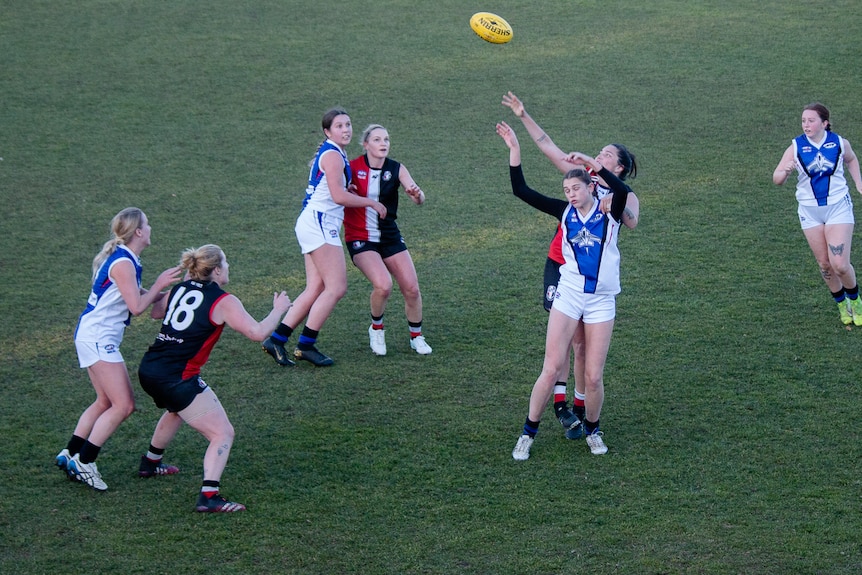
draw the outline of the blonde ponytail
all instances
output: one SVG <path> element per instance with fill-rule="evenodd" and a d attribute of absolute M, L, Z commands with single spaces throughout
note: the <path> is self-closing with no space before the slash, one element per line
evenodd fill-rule
<path fill-rule="evenodd" d="M 112 238 L 105 243 L 99 252 L 95 257 L 92 264 L 93 274 L 93 280 L 97 276 L 98 272 L 102 265 L 118 246 L 126 244 L 131 240 L 136 230 L 142 227 L 144 218 L 144 213 L 138 208 L 130 207 L 124 209 L 114 216 L 111 222 L 111 228 Z"/>
<path fill-rule="evenodd" d="M 190 248 L 184 251 L 181 256 L 180 263 L 181 267 L 188 272 L 189 278 L 198 281 L 210 281 L 215 269 L 221 267 L 223 259 L 223 252 L 219 246 L 212 244 L 208 244 L 197 248 Z"/>

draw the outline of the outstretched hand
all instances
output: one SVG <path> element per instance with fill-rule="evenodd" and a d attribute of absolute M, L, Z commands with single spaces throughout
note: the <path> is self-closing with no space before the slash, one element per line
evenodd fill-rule
<path fill-rule="evenodd" d="M 516 134 L 512 128 L 505 122 L 502 121 L 496 124 L 496 132 L 504 141 L 509 148 L 510 149 L 519 149 L 519 142 Z"/>
<path fill-rule="evenodd" d="M 575 165 L 583 165 L 591 168 L 594 172 L 598 172 L 602 166 L 592 157 L 580 152 L 570 152 L 565 160 Z"/>
<path fill-rule="evenodd" d="M 523 104 L 517 96 L 510 91 L 502 97 L 502 105 L 506 106 L 512 110 L 516 117 L 520 118 L 524 116 L 525 112 L 525 109 Z"/>
<path fill-rule="evenodd" d="M 411 186 L 405 187 L 405 191 L 410 198 L 418 205 L 424 204 L 424 193 L 417 184 L 413 183 Z"/>
<path fill-rule="evenodd" d="M 175 282 L 180 280 L 182 269 L 181 265 L 164 270 L 157 278 L 151 289 L 160 292 Z"/>

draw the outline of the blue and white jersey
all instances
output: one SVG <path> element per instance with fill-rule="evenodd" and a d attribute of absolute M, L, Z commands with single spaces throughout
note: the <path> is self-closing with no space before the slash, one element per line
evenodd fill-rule
<path fill-rule="evenodd" d="M 620 254 L 617 244 L 620 222 L 598 210 L 600 202 L 596 201 L 588 215 L 584 217 L 570 204 L 563 215 L 561 222 L 563 237 L 563 255 L 566 263 L 560 268 L 560 284 L 564 282 L 580 291 L 591 294 L 614 295 L 620 293 Z"/>
<path fill-rule="evenodd" d="M 117 286 L 111 279 L 110 274 L 114 265 L 123 260 L 130 260 L 134 266 L 138 288 L 141 288 L 142 266 L 136 254 L 123 245 L 119 245 L 100 267 L 94 280 L 92 290 L 85 309 L 82 313 L 75 331 L 74 340 L 85 342 L 102 342 L 109 341 L 119 344 L 122 340 L 125 327 L 130 323 L 131 313 Z"/>
<path fill-rule="evenodd" d="M 819 145 L 813 143 L 804 133 L 793 140 L 798 174 L 796 189 L 796 198 L 801 206 L 824 206 L 836 203 L 848 195 L 848 188 L 844 173 L 844 139 L 831 131 L 827 131 L 824 139 Z"/>
<path fill-rule="evenodd" d="M 323 155 L 332 151 L 339 153 L 342 158 L 344 167 L 342 175 L 342 185 L 346 189 L 351 177 L 349 162 L 345 152 L 331 140 L 327 139 L 320 146 L 315 156 L 310 169 L 307 189 L 305 198 L 303 202 L 303 210 L 308 209 L 325 214 L 343 221 L 345 207 L 333 201 L 324 171 L 320 165 L 320 161 Z"/>

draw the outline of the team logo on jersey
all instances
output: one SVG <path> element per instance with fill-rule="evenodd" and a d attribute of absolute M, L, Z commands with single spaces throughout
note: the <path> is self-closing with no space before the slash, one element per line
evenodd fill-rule
<path fill-rule="evenodd" d="M 572 239 L 572 244 L 580 248 L 589 248 L 594 246 L 600 242 L 601 238 L 593 234 L 584 226 Z"/>
<path fill-rule="evenodd" d="M 329 229 L 328 232 L 331 238 L 336 239 L 334 238 L 338 238 L 338 229 Z"/>
<path fill-rule="evenodd" d="M 363 247 L 365 243 L 366 242 L 360 241 L 354 241 L 352 244 L 353 249 L 359 249 Z"/>
<path fill-rule="evenodd" d="M 831 172 L 835 167 L 835 163 L 830 161 L 821 154 L 819 152 L 812 162 L 805 167 L 809 173 L 816 173 Z"/>
<path fill-rule="evenodd" d="M 392 173 L 388 170 L 383 173 L 383 181 L 390 181 L 392 177 Z"/>
<path fill-rule="evenodd" d="M 106 354 L 110 354 L 117 353 L 118 349 L 116 345 L 114 344 L 107 344 L 103 346 L 103 349 Z"/>
<path fill-rule="evenodd" d="M 545 297 L 546 301 L 551 301 L 555 299 L 556 291 L 556 286 L 552 285 L 549 285 L 547 289 Z"/>
<path fill-rule="evenodd" d="M 362 180 L 367 179 L 367 171 L 362 169 L 361 169 L 357 171 L 357 178 Z"/>

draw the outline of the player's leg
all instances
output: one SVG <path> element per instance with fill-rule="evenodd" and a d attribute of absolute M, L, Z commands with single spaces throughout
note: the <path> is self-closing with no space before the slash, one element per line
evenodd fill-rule
<path fill-rule="evenodd" d="M 234 429 L 229 420 L 223 407 L 212 390 L 208 388 L 194 398 L 190 405 L 178 414 L 187 424 L 201 433 L 209 442 L 203 461 L 203 481 L 195 509 L 200 512 L 223 512 L 240 511 L 246 509 L 243 505 L 228 501 L 220 495 L 220 480 L 227 463 L 234 438 Z"/>
<path fill-rule="evenodd" d="M 405 303 L 405 313 L 409 326 L 411 348 L 421 355 L 429 355 L 433 349 L 428 345 L 422 332 L 423 311 L 422 298 L 415 266 L 409 251 L 404 249 L 394 254 L 387 256 L 384 260 L 385 265 L 397 283 Z"/>
<path fill-rule="evenodd" d="M 517 460 L 527 460 L 533 440 L 537 434 L 542 415 L 552 394 L 554 385 L 560 372 L 568 358 L 568 352 L 578 321 L 570 317 L 555 307 L 550 312 L 546 336 L 545 354 L 542 371 L 533 386 L 530 398 L 528 415 L 525 421 L 522 432 L 512 453 L 513 458 Z"/>
<path fill-rule="evenodd" d="M 380 254 L 374 249 L 369 249 L 353 254 L 352 262 L 366 277 L 372 283 L 372 290 L 370 296 L 371 324 L 368 329 L 370 346 L 374 354 L 382 356 L 386 354 L 385 330 L 383 318 L 388 300 L 392 290 L 392 278 Z"/>
<path fill-rule="evenodd" d="M 175 466 L 165 464 L 162 459 L 165 450 L 173 439 L 183 423 L 183 419 L 176 413 L 165 411 L 158 421 L 151 439 L 150 445 L 146 454 L 142 456 L 139 468 L 139 477 L 150 477 L 176 474 L 180 470 Z"/>
<path fill-rule="evenodd" d="M 841 322 L 846 325 L 852 323 L 852 315 L 847 304 L 843 283 L 833 269 L 830 257 L 830 247 L 826 237 L 826 225 L 818 224 L 803 228 L 803 232 L 820 270 L 821 276 L 829 289 L 837 305 Z"/>
<path fill-rule="evenodd" d="M 294 357 L 308 361 L 317 366 L 328 366 L 333 364 L 333 360 L 316 349 L 316 342 L 320 330 L 336 305 L 345 294 L 347 289 L 346 267 L 343 248 L 339 245 L 328 243 L 319 247 L 309 254 L 312 263 L 313 273 L 323 284 L 323 289 L 311 306 L 302 332 L 299 338 Z"/>

